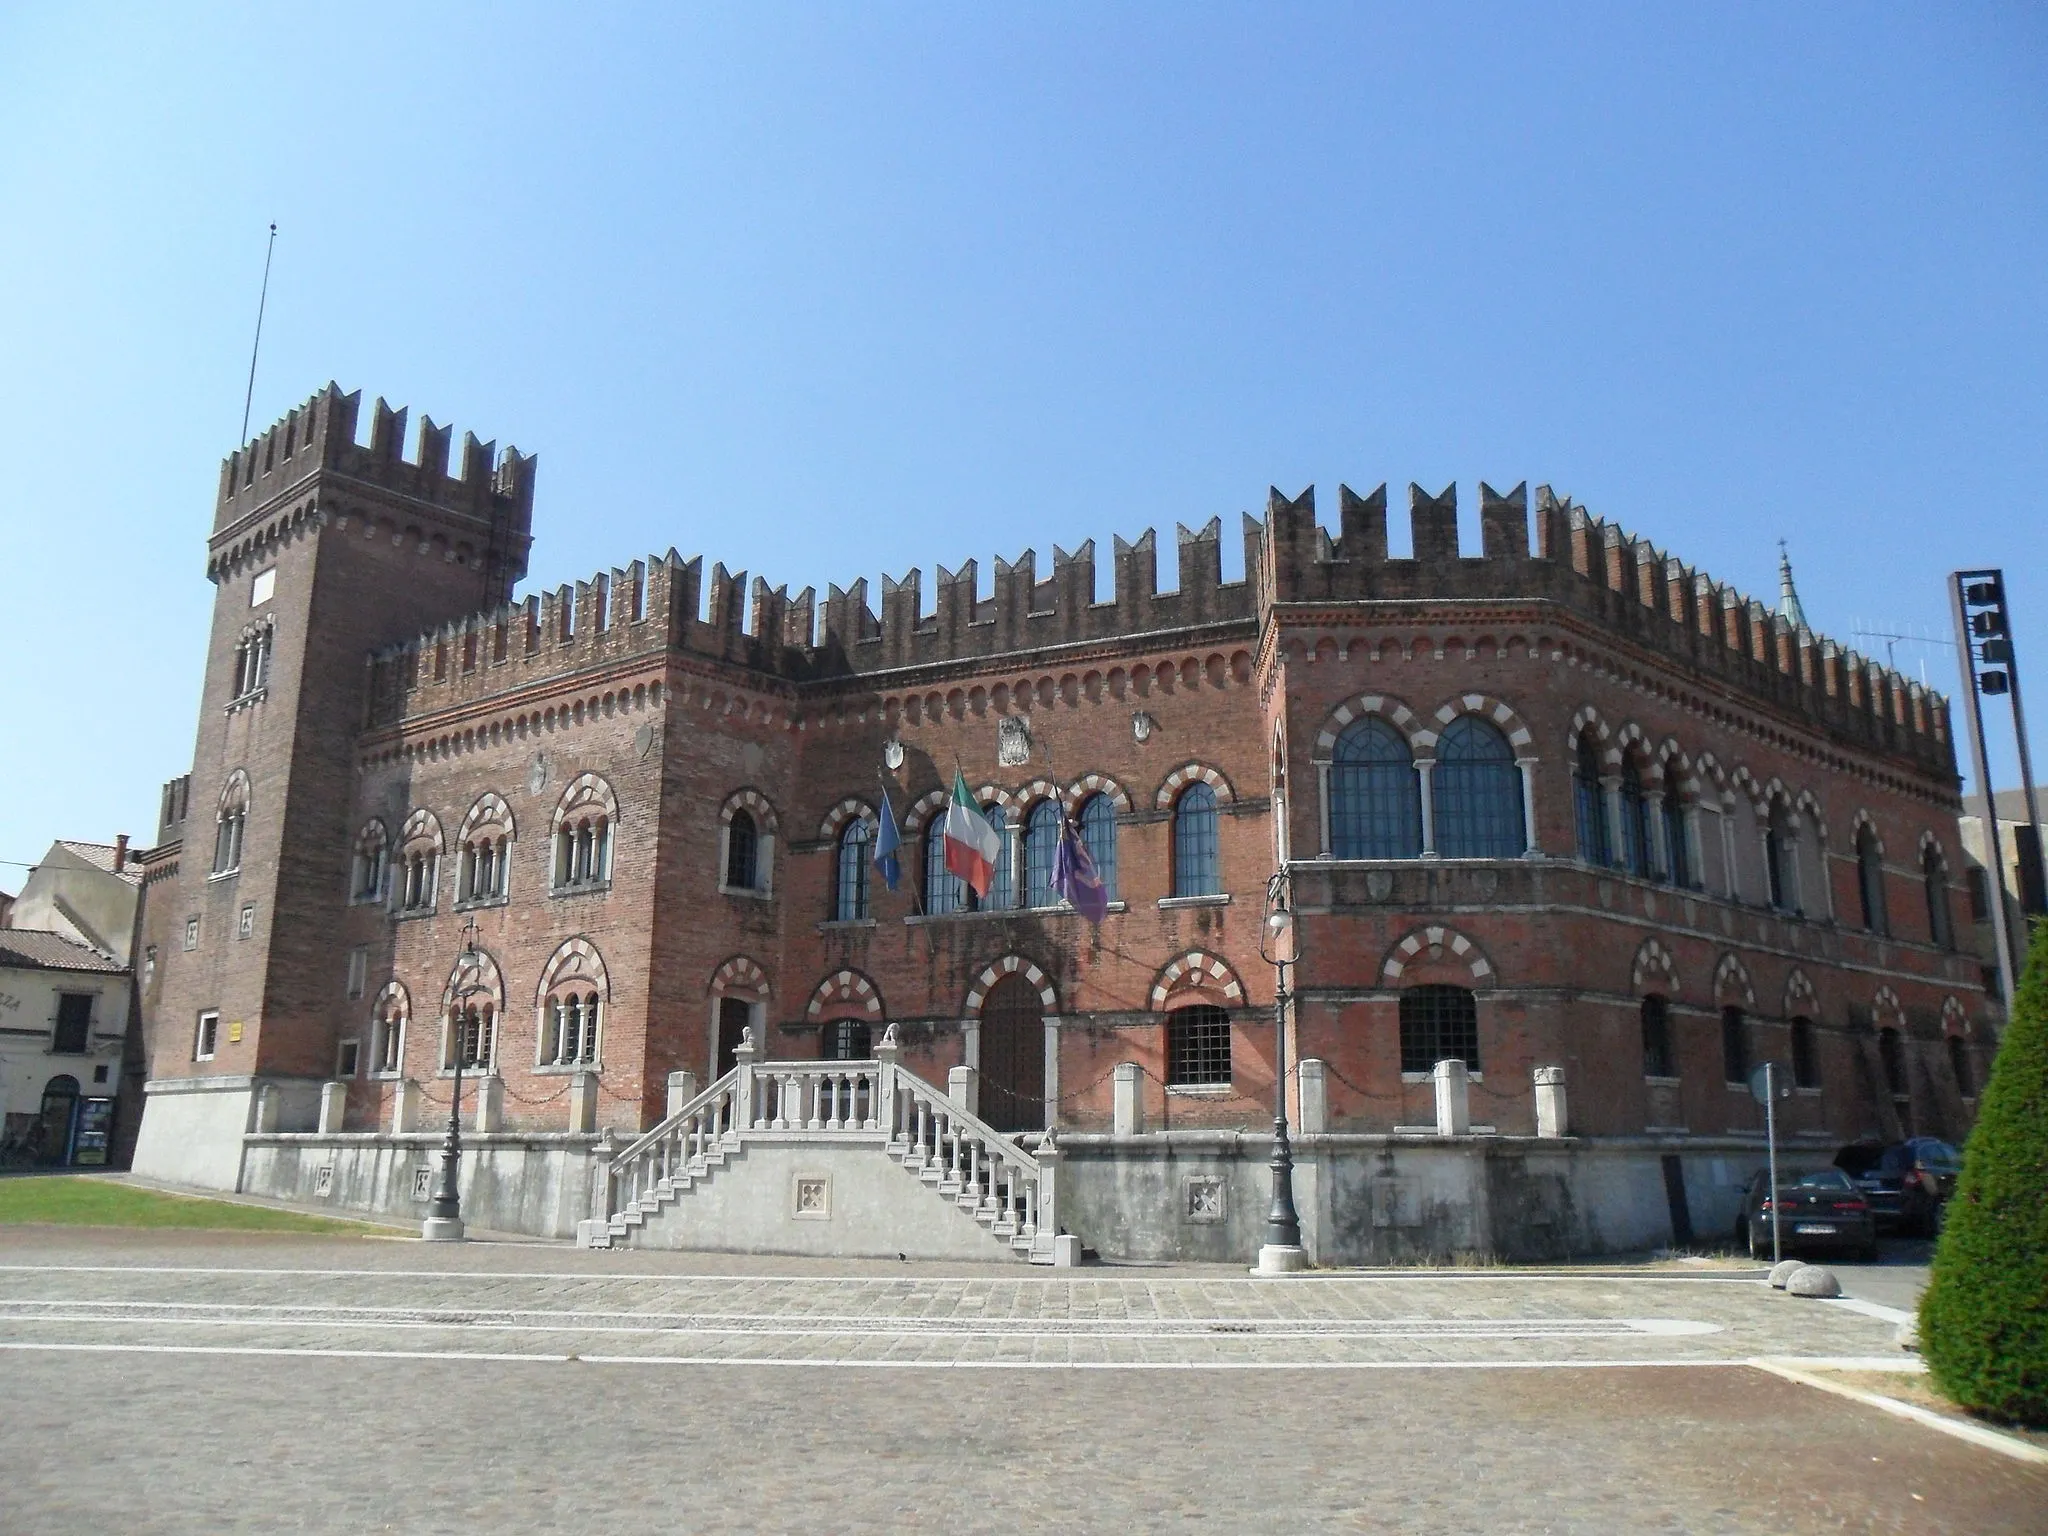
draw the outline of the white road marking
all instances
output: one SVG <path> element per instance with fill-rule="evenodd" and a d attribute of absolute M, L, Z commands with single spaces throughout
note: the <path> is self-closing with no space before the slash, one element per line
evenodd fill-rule
<path fill-rule="evenodd" d="M 1904 1310 L 1851 1297 L 1827 1298 L 1833 1306 L 1882 1321 L 1900 1324 L 1915 1321 L 1914 1314 Z"/>
<path fill-rule="evenodd" d="M 1794 1358 L 1760 1358 L 1750 1362 L 1754 1367 L 1782 1378 L 1868 1405 L 2021 1461 L 2048 1465 L 2048 1450 L 1993 1429 L 1807 1373 L 1798 1366 L 1812 1366 L 1818 1362 Z"/>

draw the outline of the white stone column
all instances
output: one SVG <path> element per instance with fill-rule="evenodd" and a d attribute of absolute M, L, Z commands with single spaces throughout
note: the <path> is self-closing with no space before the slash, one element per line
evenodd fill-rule
<path fill-rule="evenodd" d="M 1113 1134 L 1119 1137 L 1137 1136 L 1143 1129 L 1142 1088 L 1143 1080 L 1142 1071 L 1138 1063 L 1127 1062 L 1116 1065 L 1113 1070 Z"/>
<path fill-rule="evenodd" d="M 1568 1135 L 1568 1118 L 1564 1067 L 1559 1066 L 1540 1066 L 1533 1069 L 1537 1134 L 1538 1138 L 1560 1138 Z"/>
<path fill-rule="evenodd" d="M 673 1117 L 698 1094 L 698 1083 L 696 1073 L 685 1070 L 669 1072 L 667 1079 L 666 1113 L 664 1118 Z M 594 1103 L 594 1075 L 585 1073 L 577 1075 L 579 1079 L 587 1077 L 592 1079 L 592 1098 Z M 572 1082 L 572 1100 L 576 1091 Z"/>
<path fill-rule="evenodd" d="M 1695 801 L 1681 805 L 1682 834 L 1687 842 L 1689 884 L 1692 888 L 1705 889 L 1704 853 L 1700 819 L 1701 813 L 1699 804 Z"/>
<path fill-rule="evenodd" d="M 1318 777 L 1319 795 L 1319 816 L 1320 854 L 1324 857 L 1334 857 L 1331 828 L 1331 764 L 1319 760 L 1315 765 Z"/>
<path fill-rule="evenodd" d="M 1436 1062 L 1432 1075 L 1434 1087 L 1437 1134 L 1445 1136 L 1462 1136 L 1470 1133 L 1469 1103 L 1469 1070 L 1465 1061 L 1459 1057 Z"/>
<path fill-rule="evenodd" d="M 1651 873 L 1657 877 L 1668 881 L 1671 877 L 1672 867 L 1665 815 L 1666 792 L 1662 790 L 1650 790 L 1645 793 L 1645 814 L 1649 823 L 1652 854 L 1656 867 Z"/>
<path fill-rule="evenodd" d="M 1619 775 L 1610 775 L 1600 778 L 1602 808 L 1608 831 L 1609 862 L 1614 867 L 1627 869 L 1629 862 L 1621 804 Z"/>
<path fill-rule="evenodd" d="M 877 1124 L 887 1133 L 892 1144 L 899 1139 L 901 1131 L 898 1121 L 897 1102 L 897 1080 L 900 1063 L 901 1049 L 895 1025 L 891 1023 L 885 1028 L 881 1039 L 874 1049 L 879 1066 L 875 1097 Z"/>
<path fill-rule="evenodd" d="M 1327 1066 L 1322 1060 L 1310 1058 L 1297 1061 L 1298 1128 L 1302 1134 L 1322 1134 L 1328 1131 Z"/>
<path fill-rule="evenodd" d="M 1421 857 L 1436 858 L 1434 826 L 1433 772 L 1435 764 L 1433 759 L 1418 758 L 1414 764 L 1418 779 L 1422 842 Z"/>
<path fill-rule="evenodd" d="M 1742 894 L 1739 866 L 1736 857 L 1737 846 L 1733 819 L 1724 807 L 1720 813 L 1721 839 L 1723 846 L 1725 895 L 1732 900 L 1741 900 Z"/>
<path fill-rule="evenodd" d="M 1525 857 L 1536 858 L 1542 857 L 1538 834 L 1534 776 L 1537 760 L 1533 758 L 1517 758 L 1516 763 L 1521 780 L 1525 832 Z"/>
<path fill-rule="evenodd" d="M 956 1105 L 970 1115 L 978 1115 L 978 1069 L 968 1066 L 955 1066 L 949 1070 L 947 1096 Z"/>
<path fill-rule="evenodd" d="M 319 1134 L 338 1134 L 344 1127 L 348 1083 L 337 1080 L 323 1084 L 321 1092 L 318 1126 Z"/>
<path fill-rule="evenodd" d="M 1060 1070 L 1060 1029 L 1062 1021 L 1058 1016 L 1048 1015 L 1043 1020 L 1044 1031 L 1043 1116 L 1045 1129 L 1050 1130 L 1056 1126 L 1059 1096 Z"/>

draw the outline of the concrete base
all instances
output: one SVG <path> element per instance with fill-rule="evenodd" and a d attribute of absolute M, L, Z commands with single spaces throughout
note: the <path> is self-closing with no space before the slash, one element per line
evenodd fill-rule
<path fill-rule="evenodd" d="M 1306 1251 L 1302 1247 L 1267 1244 L 1260 1248 L 1257 1265 L 1250 1272 L 1256 1276 L 1271 1277 L 1302 1273 L 1310 1267 Z"/>
<path fill-rule="evenodd" d="M 460 1218 L 448 1218 L 428 1217 L 423 1220 L 421 1236 L 423 1241 L 437 1242 L 460 1241 L 466 1240 L 464 1225 Z"/>

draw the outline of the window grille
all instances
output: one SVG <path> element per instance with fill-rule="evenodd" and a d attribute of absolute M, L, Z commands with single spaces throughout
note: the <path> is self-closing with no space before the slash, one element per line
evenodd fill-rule
<path fill-rule="evenodd" d="M 870 901 L 872 824 L 864 818 L 854 820 L 842 830 L 838 844 L 834 912 L 834 919 L 840 921 L 864 920 L 871 915 Z"/>
<path fill-rule="evenodd" d="M 1671 1078 L 1679 1076 L 1671 1040 L 1668 1002 L 1662 995 L 1652 994 L 1642 998 L 1640 1009 L 1643 1056 L 1643 1070 L 1646 1077 Z"/>
<path fill-rule="evenodd" d="M 464 1071 L 489 1071 L 495 1063 L 495 1014 L 491 1004 L 487 1004 L 458 1008 L 452 1012 L 443 1064 L 443 1070 L 454 1070 L 458 1054 Z"/>
<path fill-rule="evenodd" d="M 1108 795 L 1096 794 L 1086 801 L 1081 810 L 1079 830 L 1082 843 L 1088 853 L 1102 884 L 1107 901 L 1118 900 L 1117 859 L 1117 841 L 1114 803 Z"/>
<path fill-rule="evenodd" d="M 1574 754 L 1573 784 L 1579 854 L 1582 861 L 1599 866 L 1611 865 L 1613 861 L 1596 745 L 1590 731 L 1579 737 Z"/>
<path fill-rule="evenodd" d="M 215 1058 L 218 1041 L 219 1014 L 215 1011 L 206 1011 L 198 1015 L 194 1057 L 201 1062 Z"/>
<path fill-rule="evenodd" d="M 596 1060 L 601 1001 L 596 991 L 573 989 L 560 991 L 550 999 L 544 1010 L 540 1065 L 562 1067 L 593 1064 Z"/>
<path fill-rule="evenodd" d="M 1924 894 L 1927 908 L 1930 942 L 1943 949 L 1954 948 L 1954 939 L 1946 870 L 1936 849 L 1930 846 L 1923 850 L 1922 861 Z"/>
<path fill-rule="evenodd" d="M 743 809 L 734 812 L 727 827 L 725 884 L 729 889 L 752 890 L 757 888 L 757 830 L 752 816 Z"/>
<path fill-rule="evenodd" d="M 1231 1081 L 1231 1025 L 1225 1009 L 1204 1003 L 1176 1009 L 1167 1015 L 1168 1085 L 1176 1087 L 1228 1085 Z"/>
<path fill-rule="evenodd" d="M 1431 1073 L 1439 1060 L 1462 1059 L 1473 1073 L 1480 1070 L 1475 994 L 1465 988 L 1447 985 L 1420 985 L 1404 990 L 1399 1005 L 1401 1070 L 1405 1073 Z"/>
<path fill-rule="evenodd" d="M 1662 806 L 1667 855 L 1669 863 L 1668 872 L 1671 883 L 1682 888 L 1691 888 L 1694 884 L 1686 822 L 1685 809 L 1675 790 L 1668 788 Z"/>
<path fill-rule="evenodd" d="M 1633 759 L 1624 762 L 1620 788 L 1625 867 L 1632 873 L 1648 879 L 1656 873 L 1651 843 L 1652 830 L 1646 796 L 1639 768 Z"/>
<path fill-rule="evenodd" d="M 928 915 L 937 916 L 956 914 L 967 910 L 967 887 L 961 878 L 947 870 L 945 864 L 942 814 L 935 814 L 928 825 L 925 837 L 925 910 Z"/>
<path fill-rule="evenodd" d="M 1384 720 L 1369 716 L 1352 723 L 1337 739 L 1330 768 L 1330 831 L 1333 857 L 1342 859 L 1419 857 L 1422 845 L 1419 788 L 1411 752 L 1405 740 Z"/>
<path fill-rule="evenodd" d="M 967 896 L 971 904 L 992 910 L 1005 909 L 1015 905 L 1013 861 L 1007 811 L 999 803 L 984 808 L 984 815 L 998 835 L 998 852 L 987 897 L 977 902 L 970 891 Z"/>
<path fill-rule="evenodd" d="M 1774 802 L 1769 810 L 1765 838 L 1769 904 L 1780 911 L 1797 912 L 1796 879 L 1793 864 L 1796 841 L 1789 824 L 1789 816 L 1782 802 Z"/>
<path fill-rule="evenodd" d="M 1440 737 L 1433 779 L 1436 852 L 1445 858 L 1502 858 L 1519 856 L 1526 848 L 1520 775 L 1507 740 L 1490 722 L 1466 714 L 1451 721 Z"/>
<path fill-rule="evenodd" d="M 1173 825 L 1173 895 L 1178 896 L 1199 896 L 1216 894 L 1220 889 L 1217 803 L 1213 789 L 1199 780 L 1183 789 L 1175 806 Z"/>
<path fill-rule="evenodd" d="M 1060 898 L 1053 889 L 1054 860 L 1061 831 L 1061 817 L 1058 803 L 1048 799 L 1035 803 L 1026 817 L 1023 838 L 1025 874 L 1025 905 L 1034 908 L 1056 905 Z"/>
<path fill-rule="evenodd" d="M 1869 823 L 1859 826 L 1856 841 L 1858 884 L 1862 922 L 1866 930 L 1881 934 L 1888 931 L 1884 894 L 1884 880 L 1881 854 L 1875 834 Z"/>
<path fill-rule="evenodd" d="M 1882 1068 L 1888 1091 L 1895 1099 L 1908 1097 L 1906 1067 L 1901 1034 L 1897 1028 L 1887 1027 L 1879 1031 L 1879 1048 Z"/>
<path fill-rule="evenodd" d="M 855 1019 L 841 1019 L 828 1022 L 824 1028 L 824 1037 L 821 1042 L 823 1059 L 844 1061 L 865 1060 L 872 1058 L 870 1025 Z"/>
<path fill-rule="evenodd" d="M 1818 1088 L 1821 1084 L 1814 1025 L 1811 1019 L 1801 1016 L 1791 1021 L 1790 1038 L 1794 1083 L 1799 1088 Z"/>
<path fill-rule="evenodd" d="M 1741 1084 L 1747 1081 L 1750 1066 L 1747 1025 L 1743 1009 L 1732 1005 L 1722 1008 L 1721 1021 L 1722 1049 L 1724 1064 L 1724 1080 L 1730 1084 Z"/>
<path fill-rule="evenodd" d="M 58 1054 L 84 1054 L 88 1051 L 93 995 L 88 993 L 59 993 L 51 1050 Z"/>

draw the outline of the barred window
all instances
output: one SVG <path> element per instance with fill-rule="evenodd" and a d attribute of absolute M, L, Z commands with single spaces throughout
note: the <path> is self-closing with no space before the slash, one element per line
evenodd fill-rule
<path fill-rule="evenodd" d="M 1053 906 L 1061 899 L 1053 889 L 1054 860 L 1061 832 L 1061 817 L 1058 803 L 1047 798 L 1033 805 L 1025 820 L 1023 836 L 1024 868 L 1024 906 L 1035 908 Z"/>
<path fill-rule="evenodd" d="M 1975 1086 L 1970 1064 L 1967 1044 L 1962 1036 L 1952 1034 L 1947 1037 L 1947 1048 L 1952 1069 L 1960 1096 L 1965 1099 L 1975 1098 Z"/>
<path fill-rule="evenodd" d="M 1437 853 L 1446 858 L 1500 858 L 1520 855 L 1526 847 L 1520 775 L 1506 738 L 1491 722 L 1466 714 L 1451 721 L 1440 737 L 1433 779 Z"/>
<path fill-rule="evenodd" d="M 1229 1016 L 1223 1008 L 1205 1003 L 1172 1010 L 1167 1016 L 1168 1084 L 1175 1087 L 1226 1085 L 1231 1082 L 1231 1029 Z"/>
<path fill-rule="evenodd" d="M 757 830 L 752 816 L 745 810 L 734 811 L 727 828 L 725 884 L 730 889 L 754 890 L 757 883 Z"/>
<path fill-rule="evenodd" d="M 464 1071 L 490 1071 L 495 1059 L 496 1014 L 493 1005 L 487 1003 L 452 1008 L 445 1036 L 443 1070 L 453 1071 L 459 1059 Z"/>
<path fill-rule="evenodd" d="M 1579 853 L 1583 862 L 1604 866 L 1613 863 L 1597 750 L 1592 732 L 1581 733 L 1576 745 L 1572 773 Z"/>
<path fill-rule="evenodd" d="M 1013 861 L 1007 811 L 1001 804 L 992 804 L 985 808 L 984 815 L 998 835 L 998 851 L 987 896 L 977 904 L 991 910 L 1007 909 L 1015 905 Z M 974 900 L 970 889 L 969 900 Z"/>
<path fill-rule="evenodd" d="M 1080 838 L 1094 866 L 1108 901 L 1117 901 L 1117 842 L 1114 803 L 1107 794 L 1095 794 L 1084 803 L 1079 820 Z"/>
<path fill-rule="evenodd" d="M 1946 870 L 1938 850 L 1931 845 L 1923 850 L 1922 863 L 1924 894 L 1927 908 L 1930 940 L 1934 945 L 1945 949 L 1955 947 Z"/>
<path fill-rule="evenodd" d="M 1410 747 L 1386 721 L 1369 715 L 1349 725 L 1336 742 L 1330 769 L 1330 831 L 1333 857 L 1343 859 L 1418 857 L 1422 846 L 1419 788 Z"/>
<path fill-rule="evenodd" d="M 1625 864 L 1630 873 L 1649 878 L 1656 870 L 1651 844 L 1651 826 L 1645 792 L 1639 768 L 1633 759 L 1626 759 L 1623 765 L 1620 789 Z"/>
<path fill-rule="evenodd" d="M 1881 1063 L 1888 1091 L 1895 1099 L 1908 1097 L 1906 1066 L 1901 1033 L 1896 1027 L 1886 1027 L 1879 1031 L 1878 1040 Z"/>
<path fill-rule="evenodd" d="M 925 868 L 925 910 L 928 915 L 939 916 L 966 911 L 968 891 L 964 881 L 946 869 L 944 851 L 943 814 L 935 813 L 928 827 L 924 840 Z"/>
<path fill-rule="evenodd" d="M 1779 910 L 1793 912 L 1798 911 L 1796 879 L 1793 861 L 1796 841 L 1790 825 L 1790 816 L 1782 801 L 1772 803 L 1767 814 L 1765 841 L 1769 904 Z"/>
<path fill-rule="evenodd" d="M 866 1023 L 855 1019 L 841 1019 L 826 1023 L 821 1042 L 821 1055 L 825 1060 L 855 1061 L 872 1059 L 872 1028 Z"/>
<path fill-rule="evenodd" d="M 1473 1073 L 1480 1070 L 1475 995 L 1469 990 L 1458 986 L 1432 984 L 1410 987 L 1402 992 L 1399 1005 L 1401 1069 L 1404 1073 L 1430 1073 L 1440 1060 L 1462 1059 Z"/>
<path fill-rule="evenodd" d="M 872 824 L 864 818 L 853 821 L 841 831 L 837 852 L 836 891 L 833 916 L 838 921 L 865 920 L 871 915 L 871 871 L 870 856 L 873 832 Z"/>
<path fill-rule="evenodd" d="M 1817 1088 L 1821 1085 L 1814 1024 L 1810 1018 L 1799 1016 L 1791 1021 L 1790 1038 L 1794 1084 L 1800 1088 Z"/>
<path fill-rule="evenodd" d="M 1874 829 L 1867 822 L 1858 827 L 1856 839 L 1856 854 L 1862 923 L 1866 930 L 1882 934 L 1888 932 L 1884 887 L 1882 856 Z"/>
<path fill-rule="evenodd" d="M 1724 1080 L 1730 1084 L 1741 1084 L 1747 1081 L 1750 1067 L 1747 1024 L 1743 1010 L 1739 1007 L 1731 1005 L 1723 1008 L 1721 1016 L 1722 1050 L 1724 1062 Z"/>
<path fill-rule="evenodd" d="M 593 1064 L 597 1059 L 600 999 L 596 991 L 565 986 L 543 1004 L 539 1065 L 560 1067 Z"/>
<path fill-rule="evenodd" d="M 1640 1009 L 1644 1076 L 1671 1079 L 1678 1075 L 1670 1033 L 1668 1000 L 1661 995 L 1651 994 L 1642 999 Z"/>
<path fill-rule="evenodd" d="M 1695 884 L 1690 862 L 1685 810 L 1675 791 L 1668 789 L 1662 807 L 1668 862 L 1668 872 L 1671 883 L 1683 888 L 1690 888 Z"/>
<path fill-rule="evenodd" d="M 1220 888 L 1218 849 L 1218 815 L 1215 793 L 1206 783 L 1197 781 L 1184 788 L 1175 804 L 1173 826 L 1173 895 L 1194 896 L 1215 894 Z"/>

